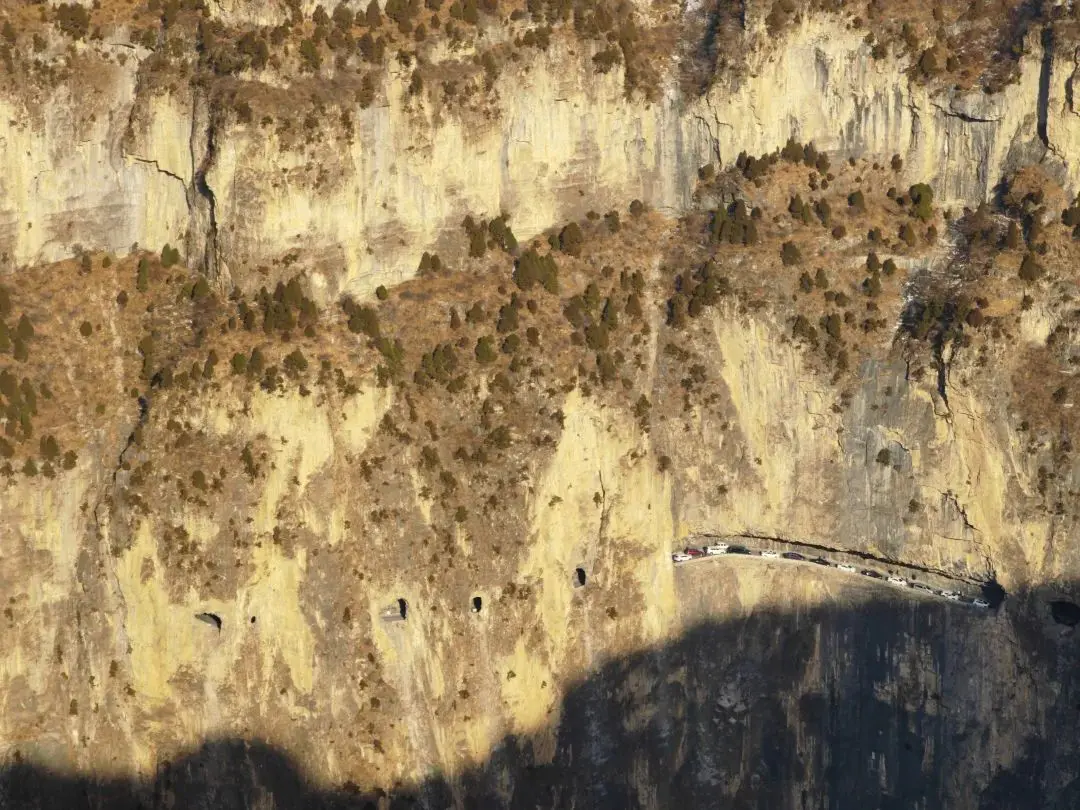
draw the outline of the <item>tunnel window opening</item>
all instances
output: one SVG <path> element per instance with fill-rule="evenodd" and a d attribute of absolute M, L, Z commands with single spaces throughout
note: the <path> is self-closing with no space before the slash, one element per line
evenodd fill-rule
<path fill-rule="evenodd" d="M 256 623 L 256 618 L 255 616 L 251 616 L 250 618 L 250 622 L 253 624 Z"/>
<path fill-rule="evenodd" d="M 478 596 L 474 596 L 471 601 L 472 611 L 474 613 L 480 613 L 482 609 L 482 597 Z"/>
<path fill-rule="evenodd" d="M 204 612 L 195 615 L 197 619 L 213 626 L 220 632 L 222 625 L 222 619 L 215 613 Z"/>
<path fill-rule="evenodd" d="M 407 601 L 403 598 L 399 598 L 397 601 L 398 607 L 398 611 L 402 620 L 407 619 L 407 612 L 408 608 Z"/>
<path fill-rule="evenodd" d="M 573 581 L 575 588 L 580 588 L 585 586 L 587 579 L 586 573 L 584 569 L 580 567 L 575 569 Z"/>
<path fill-rule="evenodd" d="M 1069 627 L 1076 627 L 1080 622 L 1080 606 L 1072 602 L 1064 600 L 1058 600 L 1050 602 L 1051 612 L 1051 616 L 1056 623 Z"/>

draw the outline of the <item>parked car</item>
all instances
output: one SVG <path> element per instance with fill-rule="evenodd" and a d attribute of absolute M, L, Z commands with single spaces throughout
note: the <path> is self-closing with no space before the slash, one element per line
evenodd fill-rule
<path fill-rule="evenodd" d="M 905 579 L 901 577 L 895 576 L 889 576 L 887 579 L 888 583 L 895 585 L 899 587 L 910 587 L 910 583 Z"/>
<path fill-rule="evenodd" d="M 728 552 L 729 546 L 727 543 L 716 543 L 705 547 L 705 551 L 706 555 L 720 555 Z"/>
<path fill-rule="evenodd" d="M 775 551 L 771 550 L 763 550 L 761 553 L 761 557 L 766 558 L 779 558 L 779 553 Z"/>
<path fill-rule="evenodd" d="M 825 558 L 819 556 L 810 560 L 815 564 L 826 566 L 831 566 L 831 563 Z"/>
<path fill-rule="evenodd" d="M 941 591 L 940 595 L 944 598 L 951 601 L 960 601 L 960 595 L 953 591 Z"/>
<path fill-rule="evenodd" d="M 990 607 L 990 603 L 986 600 L 982 598 L 975 598 L 972 603 L 975 607 L 977 607 L 985 609 Z"/>
<path fill-rule="evenodd" d="M 883 578 L 882 574 L 872 569 L 863 569 L 860 573 L 861 575 L 872 578 L 879 579 Z"/>
<path fill-rule="evenodd" d="M 839 570 L 850 573 L 857 573 L 857 568 L 853 565 L 846 563 L 842 563 L 837 566 Z"/>
<path fill-rule="evenodd" d="M 789 560 L 800 561 L 805 561 L 806 557 L 796 552 L 786 552 L 781 555 L 783 559 Z"/>
<path fill-rule="evenodd" d="M 697 558 L 705 556 L 705 552 L 700 549 L 691 547 L 684 548 L 684 553 L 688 555 L 692 558 Z"/>
<path fill-rule="evenodd" d="M 692 556 L 683 552 L 676 552 L 671 555 L 674 563 L 681 563 L 689 561 L 693 559 Z"/>
<path fill-rule="evenodd" d="M 917 582 L 912 583 L 912 587 L 921 591 L 929 593 L 934 593 L 934 589 L 925 583 Z"/>
<path fill-rule="evenodd" d="M 747 547 L 739 545 L 730 545 L 727 551 L 728 554 L 740 554 L 747 555 L 751 553 Z"/>

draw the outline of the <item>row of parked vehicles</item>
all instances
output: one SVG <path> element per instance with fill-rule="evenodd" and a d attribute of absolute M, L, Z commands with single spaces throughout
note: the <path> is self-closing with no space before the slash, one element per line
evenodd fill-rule
<path fill-rule="evenodd" d="M 898 588 L 910 588 L 951 601 L 967 603 L 982 609 L 990 608 L 990 604 L 986 599 L 965 597 L 954 591 L 937 589 L 920 582 L 910 581 L 900 576 L 883 574 L 873 569 L 867 568 L 860 569 L 851 563 L 834 563 L 822 556 L 811 557 L 792 551 L 782 553 L 774 550 L 753 550 L 743 545 L 718 542 L 700 548 L 688 547 L 680 552 L 672 553 L 672 561 L 677 564 L 689 562 L 699 558 L 729 554 L 757 556 L 765 558 L 805 562 L 835 568 L 846 573 L 856 574 L 884 581 Z"/>

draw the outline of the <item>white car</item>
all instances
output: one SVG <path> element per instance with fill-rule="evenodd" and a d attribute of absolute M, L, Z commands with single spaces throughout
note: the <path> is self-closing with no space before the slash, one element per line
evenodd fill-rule
<path fill-rule="evenodd" d="M 990 603 L 985 599 L 979 598 L 974 599 L 972 604 L 976 607 L 985 609 L 990 607 Z"/>
<path fill-rule="evenodd" d="M 760 556 L 766 558 L 779 558 L 779 553 L 775 551 L 771 550 L 762 550 Z"/>
<path fill-rule="evenodd" d="M 838 569 L 845 572 L 850 573 L 857 573 L 857 569 L 856 566 L 846 563 L 842 563 L 838 565 Z"/>
<path fill-rule="evenodd" d="M 677 552 L 672 554 L 672 559 L 674 563 L 681 563 L 689 561 L 693 559 L 690 555 L 683 552 Z"/>
<path fill-rule="evenodd" d="M 889 576 L 887 580 L 889 583 L 904 588 L 909 587 L 908 581 L 900 577 L 896 576 Z"/>
<path fill-rule="evenodd" d="M 727 553 L 729 546 L 725 543 L 719 543 L 711 545 L 705 546 L 705 553 L 709 556 L 725 554 Z"/>
<path fill-rule="evenodd" d="M 960 599 L 959 594 L 953 591 L 942 591 L 940 595 L 944 598 L 951 601 L 959 601 Z"/>

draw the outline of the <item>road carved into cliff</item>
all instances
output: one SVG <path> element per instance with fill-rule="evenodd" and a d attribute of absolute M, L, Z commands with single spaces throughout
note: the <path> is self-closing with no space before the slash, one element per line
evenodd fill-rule
<path fill-rule="evenodd" d="M 687 541 L 692 549 L 697 542 L 707 547 L 712 542 L 726 548 L 728 543 L 736 544 L 740 541 L 765 541 L 785 546 L 792 550 L 815 551 L 819 556 L 814 560 L 800 557 L 799 561 L 816 562 L 835 568 L 840 565 L 819 555 L 826 554 L 845 555 L 886 568 L 888 575 L 867 568 L 862 572 L 867 576 L 918 589 L 929 595 L 940 596 L 951 599 L 947 594 L 959 593 L 949 590 L 935 589 L 918 582 L 916 574 L 931 575 L 959 585 L 979 587 L 981 593 L 979 597 L 966 596 L 954 601 L 966 601 L 980 606 L 997 608 L 1008 595 L 993 578 L 983 580 L 962 576 L 932 567 L 906 563 L 865 552 L 762 534 L 747 533 L 743 534 L 723 536 L 704 534 L 691 536 Z M 770 553 L 754 552 L 747 549 L 744 553 L 753 556 L 774 556 Z M 688 562 L 691 560 L 676 560 L 676 562 Z"/>

